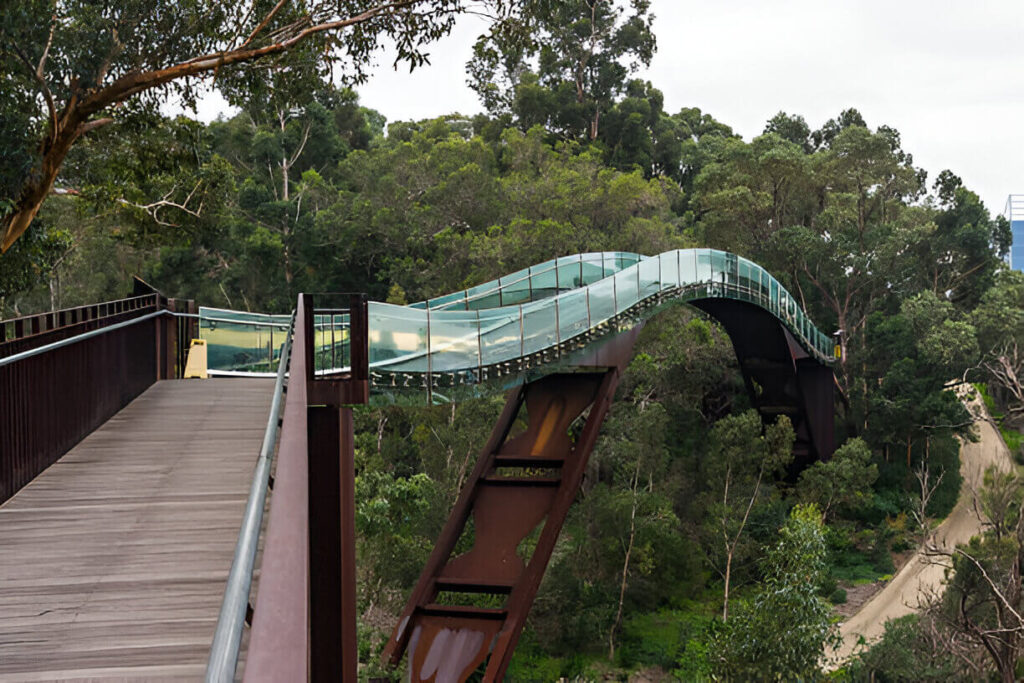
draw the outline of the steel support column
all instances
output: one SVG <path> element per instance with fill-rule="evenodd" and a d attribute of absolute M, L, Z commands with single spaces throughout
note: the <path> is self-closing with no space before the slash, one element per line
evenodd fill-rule
<path fill-rule="evenodd" d="M 351 407 L 311 406 L 307 410 L 309 516 L 310 580 L 310 676 L 313 681 L 355 680 L 357 667 L 355 583 L 354 472 L 354 441 L 352 411 Z"/>
<path fill-rule="evenodd" d="M 358 660 L 355 548 L 354 433 L 352 404 L 365 403 L 368 390 L 366 297 L 360 294 L 349 300 L 351 365 L 348 376 L 323 378 L 315 374 L 315 310 L 311 297 L 302 294 L 299 301 L 303 325 L 299 342 L 304 348 L 307 401 L 309 545 L 309 613 L 310 617 L 309 672 L 312 681 L 356 681 Z"/>
<path fill-rule="evenodd" d="M 611 341 L 581 365 L 592 371 L 550 375 L 511 391 L 489 440 L 461 493 L 382 656 L 394 667 L 407 652 L 411 681 L 464 681 L 486 661 L 483 681 L 502 680 L 566 517 L 581 484 L 585 468 L 639 330 L 632 330 Z M 471 517 L 473 521 L 472 548 L 459 556 L 451 556 Z M 537 542 L 528 558 L 519 556 L 522 540 L 538 530 Z M 526 407 L 526 430 L 513 435 L 513 428 Z M 494 607 L 494 596 L 506 596 L 501 608 Z M 488 595 L 482 602 L 473 595 Z"/>

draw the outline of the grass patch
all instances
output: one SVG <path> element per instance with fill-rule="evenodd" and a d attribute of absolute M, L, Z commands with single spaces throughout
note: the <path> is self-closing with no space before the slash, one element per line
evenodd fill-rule
<path fill-rule="evenodd" d="M 887 573 L 883 570 L 879 570 L 871 560 L 865 556 L 862 561 L 837 564 L 833 565 L 831 574 L 838 581 L 853 585 L 859 585 L 873 583 L 881 579 Z"/>
<path fill-rule="evenodd" d="M 996 409 L 995 402 L 993 398 L 988 391 L 986 383 L 974 383 L 973 385 L 980 395 L 990 415 L 994 419 L 1003 419 L 1003 414 Z"/>
<path fill-rule="evenodd" d="M 1011 453 L 1017 453 L 1020 451 L 1022 443 L 1024 443 L 1024 434 L 1014 429 L 1008 429 L 1000 425 L 1000 431 L 1005 442 Z"/>
<path fill-rule="evenodd" d="M 1017 430 L 1004 426 L 1005 415 L 997 409 L 994 399 L 988 392 L 986 383 L 975 383 L 974 386 L 981 396 L 990 415 L 996 422 L 1002 437 L 1011 455 L 1018 464 L 1024 464 L 1024 451 L 1022 447 L 1024 443 L 1024 434 Z"/>

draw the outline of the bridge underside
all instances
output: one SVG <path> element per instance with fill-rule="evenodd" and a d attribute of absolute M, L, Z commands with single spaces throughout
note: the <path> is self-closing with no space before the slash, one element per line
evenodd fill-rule
<path fill-rule="evenodd" d="M 774 316 L 762 308 L 753 304 L 729 299 L 703 299 L 691 303 L 716 319 L 723 325 L 733 344 L 752 405 L 766 422 L 772 422 L 780 415 L 787 415 L 792 422 L 796 437 L 794 445 L 795 467 L 799 469 L 818 459 L 828 459 L 834 451 L 834 377 L 832 369 L 811 358 Z"/>
<path fill-rule="evenodd" d="M 273 392 L 273 380 L 159 381 L 0 507 L 0 680 L 153 679 L 202 678 L 241 519 Z"/>

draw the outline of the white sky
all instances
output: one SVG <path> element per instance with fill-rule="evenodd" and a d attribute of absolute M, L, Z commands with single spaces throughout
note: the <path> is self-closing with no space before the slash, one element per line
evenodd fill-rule
<path fill-rule="evenodd" d="M 767 119 L 780 110 L 804 116 L 813 130 L 848 106 L 858 108 L 871 128 L 885 123 L 900 131 L 904 147 L 929 174 L 929 184 L 945 167 L 954 170 L 994 213 L 1002 212 L 1007 193 L 1024 191 L 1024 52 L 1019 43 L 1024 21 L 1024 2 L 1017 0 L 744 0 L 652 0 L 658 51 L 649 70 L 641 74 L 663 92 L 668 113 L 696 105 L 749 140 L 761 132 Z M 392 57 L 384 53 L 370 81 L 358 90 L 364 105 L 381 111 L 391 121 L 424 118 L 457 112 L 470 115 L 482 109 L 467 86 L 464 66 L 481 25 L 477 18 L 466 17 L 453 34 L 433 47 L 432 65 L 409 74 L 407 68 L 391 69 Z M 211 120 L 225 105 L 213 96 L 200 104 L 200 119 Z"/>

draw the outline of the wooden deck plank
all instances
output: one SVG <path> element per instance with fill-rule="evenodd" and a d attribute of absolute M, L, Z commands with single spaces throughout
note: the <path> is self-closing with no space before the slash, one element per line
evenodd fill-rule
<path fill-rule="evenodd" d="M 158 382 L 0 507 L 0 681 L 93 680 L 195 680 L 202 677 L 249 485 L 264 431 L 273 389 L 273 380 L 214 379 Z"/>

